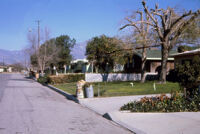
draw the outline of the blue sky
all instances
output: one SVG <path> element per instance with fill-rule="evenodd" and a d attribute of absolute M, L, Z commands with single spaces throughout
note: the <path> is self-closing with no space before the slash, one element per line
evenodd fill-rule
<path fill-rule="evenodd" d="M 37 25 L 36 20 L 41 20 L 41 28 L 48 27 L 51 32 L 51 37 L 55 37 L 61 35 L 66 34 L 76 39 L 77 43 L 79 42 L 83 42 L 90 39 L 95 36 L 105 34 L 109 36 L 114 36 L 120 33 L 118 30 L 123 19 L 127 14 L 128 11 L 136 10 L 142 7 L 141 4 L 141 0 L 0 0 L 0 49 L 15 50 L 19 50 L 23 48 L 28 44 L 26 36 L 29 29 L 37 30 Z M 160 7 L 165 8 L 168 6 L 175 7 L 182 9 L 188 9 L 197 10 L 200 6 L 200 0 L 146 0 L 149 7 L 151 7 L 156 3 L 158 3 Z"/>

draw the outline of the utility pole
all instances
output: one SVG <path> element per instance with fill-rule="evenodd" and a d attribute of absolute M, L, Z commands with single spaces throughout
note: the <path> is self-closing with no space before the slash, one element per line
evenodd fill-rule
<path fill-rule="evenodd" d="M 40 20 L 35 21 L 37 22 L 38 26 L 38 50 L 40 46 Z"/>
<path fill-rule="evenodd" d="M 40 65 L 41 67 L 40 63 L 40 59 L 39 54 L 40 56 L 40 49 L 39 51 L 40 47 L 40 20 L 36 20 L 38 27 L 38 43 L 36 49 L 37 47 L 36 52 L 38 65 L 38 73 L 41 68 Z"/>
<path fill-rule="evenodd" d="M 4 65 L 4 55 L 3 57 L 3 67 Z"/>

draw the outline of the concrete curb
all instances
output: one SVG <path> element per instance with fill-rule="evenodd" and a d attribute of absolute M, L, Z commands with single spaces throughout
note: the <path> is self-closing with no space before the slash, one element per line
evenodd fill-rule
<path fill-rule="evenodd" d="M 115 112 L 110 112 L 103 115 L 103 117 L 108 119 L 114 122 L 119 125 L 124 127 L 125 128 L 126 128 L 132 132 L 134 132 L 136 134 L 148 134 L 142 131 L 127 124 L 119 120 L 121 119 L 117 118 L 116 114 L 118 114 L 116 113 L 120 111 L 113 111 Z"/>
<path fill-rule="evenodd" d="M 112 114 L 113 112 L 103 114 L 100 112 L 91 107 L 88 106 L 81 102 L 81 101 L 80 99 L 79 104 L 89 109 L 99 115 L 107 119 L 120 126 L 134 133 L 135 134 L 147 134 L 135 128 L 131 127 L 124 123 L 119 120 L 118 121 L 118 117 L 117 119 L 116 116 Z"/>
<path fill-rule="evenodd" d="M 124 123 L 119 121 L 118 121 L 115 119 L 114 119 L 113 115 L 110 115 L 110 113 L 107 113 L 103 114 L 100 112 L 94 109 L 93 108 L 86 105 L 80 101 L 79 100 L 79 104 L 86 108 L 87 108 L 92 111 L 108 120 L 109 120 L 115 124 L 118 125 L 124 129 L 125 129 L 135 134 L 147 134 L 142 132 L 143 131 L 139 131 L 141 130 L 135 131 L 137 129 L 129 127 L 127 127 L 129 126 Z M 142 133 L 139 133 L 140 132 Z"/>

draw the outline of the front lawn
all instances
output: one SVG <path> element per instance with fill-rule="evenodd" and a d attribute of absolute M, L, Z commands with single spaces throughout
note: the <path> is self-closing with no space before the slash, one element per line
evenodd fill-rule
<path fill-rule="evenodd" d="M 168 82 L 165 84 L 158 84 L 158 82 L 154 82 L 156 83 L 155 85 L 156 89 L 155 91 L 153 86 L 154 84 L 155 83 L 152 81 L 148 81 L 144 83 L 137 82 L 133 82 L 133 87 L 131 86 L 130 82 L 105 82 L 93 83 L 94 92 L 95 96 L 98 96 L 98 88 L 100 96 L 104 97 L 113 96 L 118 96 L 135 95 L 154 94 L 172 93 L 170 92 L 175 91 L 179 90 L 179 84 L 177 83 Z M 68 83 L 64 84 L 54 85 L 54 86 L 67 92 L 74 95 L 76 94 L 76 83 Z"/>

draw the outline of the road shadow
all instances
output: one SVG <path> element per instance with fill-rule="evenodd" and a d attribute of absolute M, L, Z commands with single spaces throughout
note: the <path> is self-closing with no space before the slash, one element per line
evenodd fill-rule
<path fill-rule="evenodd" d="M 15 81 L 29 81 L 30 83 L 30 80 L 24 79 L 10 79 L 8 80 Z"/>
<path fill-rule="evenodd" d="M 33 77 L 29 76 L 25 76 L 24 78 L 32 80 L 30 79 L 33 79 Z"/>
<path fill-rule="evenodd" d="M 61 90 L 54 87 L 47 85 L 43 85 L 46 86 L 58 93 L 61 94 L 67 98 L 65 99 L 71 100 L 77 103 L 79 103 L 79 101 L 76 97 L 76 96 L 69 94 L 68 94 L 65 92 L 61 91 Z"/>

